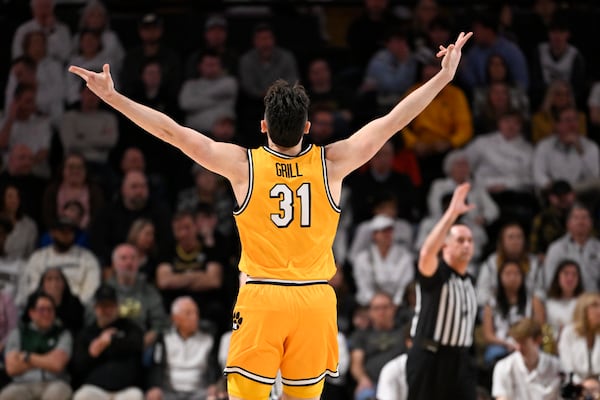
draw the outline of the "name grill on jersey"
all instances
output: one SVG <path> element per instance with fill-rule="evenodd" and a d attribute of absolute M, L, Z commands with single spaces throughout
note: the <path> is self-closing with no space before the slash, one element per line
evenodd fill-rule
<path fill-rule="evenodd" d="M 275 163 L 276 175 L 279 177 L 291 178 L 303 176 L 301 172 L 300 174 L 298 163 L 290 164 L 292 163 Z"/>

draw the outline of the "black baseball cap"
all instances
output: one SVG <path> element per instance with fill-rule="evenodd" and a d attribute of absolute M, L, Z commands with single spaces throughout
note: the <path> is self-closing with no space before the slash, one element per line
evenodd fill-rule
<path fill-rule="evenodd" d="M 115 288 L 103 282 L 98 288 L 95 293 L 94 297 L 95 303 L 110 302 L 117 303 L 117 294 Z"/>
<path fill-rule="evenodd" d="M 566 181 L 564 180 L 559 180 L 554 182 L 553 182 L 550 189 L 550 193 L 558 196 L 573 192 L 572 186 Z"/>

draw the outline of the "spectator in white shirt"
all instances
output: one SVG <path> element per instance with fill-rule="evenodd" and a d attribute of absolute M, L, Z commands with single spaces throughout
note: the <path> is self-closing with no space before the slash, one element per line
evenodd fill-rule
<path fill-rule="evenodd" d="M 389 294 L 396 306 L 400 305 L 406 287 L 413 280 L 415 267 L 413 255 L 408 248 L 394 243 L 393 239 L 394 219 L 383 215 L 377 215 L 369 222 L 372 234 L 372 242 L 368 248 L 358 253 L 353 263 L 353 275 L 357 287 L 356 300 L 361 306 L 367 306 L 378 291 L 383 291 Z"/>
<path fill-rule="evenodd" d="M 197 305 L 191 297 L 180 297 L 174 301 L 171 307 L 171 316 L 173 328 L 165 334 L 159 345 L 155 345 L 154 356 L 155 365 L 150 376 L 151 389 L 146 393 L 146 400 L 172 399 L 183 400 L 201 400 L 217 393 L 215 383 L 218 377 L 217 368 L 216 350 L 213 336 L 199 329 L 200 315 Z"/>
<path fill-rule="evenodd" d="M 583 293 L 578 299 L 576 304 L 572 322 L 564 328 L 561 334 L 558 347 L 560 360 L 562 369 L 565 373 L 573 373 L 573 383 L 579 383 L 588 376 L 598 376 L 600 373 L 600 294 L 596 293 Z"/>
<path fill-rule="evenodd" d="M 8 153 L 16 144 L 25 144 L 34 154 L 33 174 L 42 177 L 49 177 L 50 173 L 48 158 L 52 132 L 49 118 L 42 116 L 37 113 L 36 101 L 36 86 L 22 84 L 17 86 L 15 90 L 13 102 L 8 106 L 8 110 L 0 128 L 0 148 L 5 150 Z"/>
<path fill-rule="evenodd" d="M 31 4 L 32 19 L 20 25 L 14 33 L 12 45 L 12 58 L 17 57 L 23 53 L 23 49 L 22 45 L 25 36 L 28 32 L 41 30 L 47 35 L 48 41 L 48 54 L 60 62 L 64 64 L 67 60 L 71 52 L 71 37 L 69 29 L 66 25 L 57 19 L 54 10 L 54 0 L 31 0 Z"/>
<path fill-rule="evenodd" d="M 100 284 L 100 265 L 94 254 L 88 250 L 74 243 L 77 226 L 75 222 L 64 217 L 57 220 L 51 229 L 52 244 L 37 250 L 32 254 L 24 268 L 18 295 L 17 304 L 23 304 L 27 296 L 37 289 L 43 273 L 49 268 L 60 268 L 74 294 L 84 303 L 90 300 Z"/>
<path fill-rule="evenodd" d="M 108 164 L 109 155 L 116 144 L 119 136 L 117 116 L 111 111 L 100 108 L 100 100 L 87 86 L 83 85 L 80 88 L 80 98 L 79 107 L 68 111 L 62 116 L 59 133 L 65 154 L 76 152 L 82 155 L 86 162 L 91 175 L 100 181 L 107 180 L 114 185 L 114 173 Z"/>
<path fill-rule="evenodd" d="M 539 44 L 536 50 L 532 64 L 532 93 L 535 97 L 539 97 L 554 80 L 562 80 L 570 83 L 573 89 L 575 97 L 578 101 L 582 99 L 586 86 L 586 60 L 578 48 L 568 42 L 571 38 L 571 33 L 569 25 L 563 13 L 556 13 L 548 28 L 548 40 Z"/>
<path fill-rule="evenodd" d="M 410 247 L 413 240 L 413 230 L 409 222 L 403 219 L 397 217 L 397 201 L 394 195 L 387 193 L 383 193 L 374 201 L 373 212 L 373 216 L 382 215 L 394 219 L 393 236 L 394 242 L 406 246 Z M 372 241 L 372 230 L 371 219 L 359 223 L 355 228 L 347 258 L 350 263 L 354 261 L 360 252 L 369 248 Z M 350 218 L 353 216 L 350 212 Z M 350 206 L 345 209 L 349 210 Z"/>
<path fill-rule="evenodd" d="M 37 89 L 36 94 L 36 104 L 40 112 L 51 118 L 53 124 L 57 124 L 64 110 L 64 68 L 62 63 L 53 58 L 48 55 L 47 42 L 47 37 L 45 33 L 41 31 L 31 31 L 24 36 L 23 43 L 23 48 L 24 54 L 13 60 L 13 66 L 9 75 L 5 93 L 5 104 L 8 105 L 13 100 L 14 91 L 17 85 L 24 82 L 22 72 L 16 69 L 26 67 L 29 62 L 32 73 L 31 79 L 28 83 L 35 83 Z"/>
<path fill-rule="evenodd" d="M 559 400 L 560 386 L 560 364 L 557 358 L 541 351 L 540 346 L 542 342 L 542 331 L 539 323 L 531 319 L 527 318 L 520 321 L 510 328 L 510 334 L 516 343 L 517 351 L 498 362 L 494 369 L 493 376 L 492 395 L 497 400 Z"/>
<path fill-rule="evenodd" d="M 550 278 L 554 276 L 555 271 L 560 262 L 565 259 L 570 259 L 578 262 L 581 268 L 582 280 L 586 291 L 597 291 L 600 287 L 600 240 L 592 236 L 592 219 L 590 211 L 584 206 L 580 204 L 575 204 L 570 211 L 567 218 L 567 233 L 550 245 L 546 254 L 544 265 L 544 275 L 546 278 L 546 288 L 548 287 Z"/>
<path fill-rule="evenodd" d="M 576 303 L 579 295 L 583 293 L 583 284 L 581 276 L 580 268 L 577 262 L 570 260 L 564 260 L 558 266 L 550 285 L 544 302 L 546 321 L 548 325 L 552 330 L 555 345 L 559 339 L 561 331 L 567 324 L 571 322 Z"/>
<path fill-rule="evenodd" d="M 560 111 L 555 126 L 555 134 L 539 142 L 535 148 L 533 162 L 533 175 L 535 184 L 538 189 L 547 189 L 552 182 L 558 180 L 565 180 L 571 184 L 576 191 L 600 178 L 600 159 L 598 146 L 589 139 L 583 136 L 579 130 L 579 122 L 576 108 L 569 107 Z"/>
<path fill-rule="evenodd" d="M 471 170 L 469 160 L 466 152 L 462 150 L 454 150 L 448 154 L 444 160 L 443 166 L 446 177 L 434 180 L 431 186 L 427 199 L 428 206 L 430 215 L 439 218 L 443 213 L 441 200 L 444 195 L 449 193 L 453 193 L 456 187 L 461 184 L 470 180 Z M 468 203 L 475 205 L 474 209 L 463 215 L 462 220 L 470 226 L 476 225 L 483 229 L 488 225 L 494 222 L 499 217 L 499 208 L 484 188 L 476 183 L 472 183 L 467 199 Z M 479 238 L 474 234 L 474 240 L 480 245 L 484 245 Z"/>
<path fill-rule="evenodd" d="M 90 0 L 86 5 L 81 12 L 81 16 L 79 22 L 79 31 L 90 29 L 98 32 L 101 40 L 101 53 L 106 62 L 110 64 L 112 71 L 119 71 L 121 67 L 125 52 L 117 33 L 110 28 L 108 11 L 102 2 L 98 0 Z M 76 33 L 73 37 L 73 52 L 77 53 L 79 46 L 79 39 L 80 33 Z"/>
<path fill-rule="evenodd" d="M 201 132 L 210 133 L 212 126 L 217 119 L 224 116 L 235 117 L 235 107 L 238 89 L 238 85 L 235 78 L 224 72 L 220 55 L 214 51 L 206 51 L 199 59 L 197 65 L 199 77 L 185 81 L 179 95 L 179 104 L 182 110 L 186 113 L 185 120 L 186 125 Z"/>
<path fill-rule="evenodd" d="M 522 116 L 516 111 L 510 111 L 501 115 L 498 120 L 498 130 L 478 137 L 467 146 L 465 150 L 471 166 L 475 183 L 485 188 L 492 193 L 507 191 L 528 191 L 532 186 L 531 163 L 533 147 L 524 139 L 522 129 Z"/>

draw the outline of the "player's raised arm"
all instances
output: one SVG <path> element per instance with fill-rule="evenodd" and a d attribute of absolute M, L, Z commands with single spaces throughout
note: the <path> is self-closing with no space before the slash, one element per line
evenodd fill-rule
<path fill-rule="evenodd" d="M 451 44 L 446 48 L 441 45 L 436 57 L 442 57 L 441 63 L 442 69 L 432 78 L 401 101 L 387 114 L 370 122 L 347 139 L 336 142 L 327 147 L 328 172 L 331 179 L 336 180 L 341 179 L 373 157 L 388 139 L 403 128 L 422 111 L 453 78 L 455 74 L 460 61 L 462 47 L 472 35 L 472 31 L 468 33 L 461 32 L 454 44 Z"/>
<path fill-rule="evenodd" d="M 78 75 L 86 82 L 88 87 L 100 98 L 149 133 L 170 144 L 177 147 L 195 161 L 207 168 L 232 180 L 245 180 L 247 176 L 247 161 L 245 149 L 233 144 L 217 142 L 206 136 L 192 129 L 181 126 L 168 116 L 141 104 L 135 102 L 116 91 L 110 72 L 109 64 L 104 64 L 103 71 L 98 73 L 75 66 L 70 66 L 69 71 Z"/>

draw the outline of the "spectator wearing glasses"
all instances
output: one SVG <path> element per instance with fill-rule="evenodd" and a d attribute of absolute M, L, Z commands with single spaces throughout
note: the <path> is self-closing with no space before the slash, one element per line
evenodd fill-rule
<path fill-rule="evenodd" d="M 28 298 L 26 310 L 20 325 L 11 332 L 7 340 L 5 361 L 7 374 L 13 377 L 13 382 L 4 388 L 0 394 L 0 400 L 35 400 L 42 399 L 65 400 L 70 399 L 72 391 L 68 383 L 68 377 L 65 370 L 72 353 L 72 336 L 62 325 L 56 317 L 56 311 L 54 301 L 49 295 L 42 292 L 36 292 Z"/>

